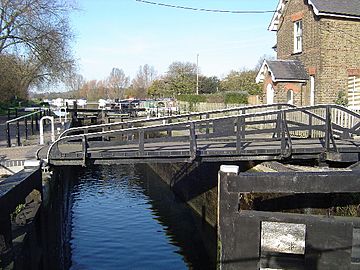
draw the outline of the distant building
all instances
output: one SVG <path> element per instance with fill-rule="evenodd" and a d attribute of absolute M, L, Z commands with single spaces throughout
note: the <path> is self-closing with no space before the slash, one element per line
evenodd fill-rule
<path fill-rule="evenodd" d="M 341 92 L 347 97 L 350 106 L 360 107 L 360 0 L 280 0 L 268 29 L 277 33 L 277 43 L 275 47 L 277 51 L 277 60 L 264 62 L 257 76 L 257 82 L 263 82 L 264 98 L 263 103 L 290 103 L 300 106 L 328 103 L 334 103 L 338 98 Z"/>

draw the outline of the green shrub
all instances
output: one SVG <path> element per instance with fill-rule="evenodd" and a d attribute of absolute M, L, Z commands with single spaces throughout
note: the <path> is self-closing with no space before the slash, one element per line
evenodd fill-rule
<path fill-rule="evenodd" d="M 244 92 L 239 93 L 233 92 L 234 93 L 229 92 L 231 93 L 225 93 L 224 102 L 226 104 L 248 104 L 248 93 Z"/>
<path fill-rule="evenodd" d="M 202 102 L 206 102 L 206 96 L 202 95 L 193 95 L 191 94 L 187 95 L 183 94 L 185 95 L 179 95 L 177 96 L 177 100 L 192 103 L 194 104 Z"/>

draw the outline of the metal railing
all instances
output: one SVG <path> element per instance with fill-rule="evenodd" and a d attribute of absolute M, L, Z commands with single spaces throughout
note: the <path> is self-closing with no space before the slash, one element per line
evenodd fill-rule
<path fill-rule="evenodd" d="M 50 115 L 50 109 L 40 109 L 36 111 L 16 118 L 6 121 L 6 131 L 7 147 L 11 147 L 12 146 L 11 141 L 11 125 L 15 123 L 16 127 L 16 144 L 17 146 L 21 146 L 21 132 L 22 134 L 21 124 L 23 124 L 23 133 L 24 133 L 23 137 L 27 140 L 29 139 L 29 134 L 34 135 L 36 131 L 39 131 L 39 122 L 42 117 L 46 115 Z"/>
<path fill-rule="evenodd" d="M 247 106 L 224 109 L 209 111 L 177 115 L 160 117 L 145 119 L 140 119 L 123 122 L 108 123 L 104 124 L 95 125 L 80 127 L 70 128 L 64 131 L 59 137 L 60 138 L 71 135 L 93 133 L 91 132 L 107 131 L 113 129 L 121 129 L 135 127 L 140 127 L 146 125 L 152 125 L 168 123 L 169 124 L 179 122 L 187 122 L 193 120 L 198 120 L 207 119 L 229 115 L 245 114 L 247 113 L 261 111 L 268 111 L 269 109 L 273 109 L 294 108 L 294 105 L 286 104 L 266 104 L 268 105 L 263 105 Z"/>
<path fill-rule="evenodd" d="M 260 152 L 276 156 L 280 159 L 291 157 L 293 150 L 294 139 L 303 138 L 307 134 L 306 139 L 319 138 L 324 139 L 323 152 L 338 151 L 335 139 L 348 139 L 355 135 L 360 136 L 360 122 L 349 128 L 332 122 L 332 111 L 339 110 L 351 115 L 360 121 L 360 115 L 345 108 L 337 105 L 320 105 L 311 107 L 293 108 L 241 114 L 194 120 L 183 122 L 127 128 L 66 136 L 60 138 L 51 145 L 47 154 L 47 159 L 68 159 L 81 160 L 85 164 L 89 156 L 93 159 L 141 158 L 178 157 L 183 156 L 192 160 L 198 156 L 230 155 L 250 155 L 245 146 L 253 142 L 269 142 L 278 141 L 279 145 L 267 151 L 265 143 Z M 229 142 L 233 147 L 214 150 L 199 150 L 199 144 L 217 142 Z M 171 150 L 158 150 L 154 151 L 153 146 L 157 144 L 165 144 L 168 148 L 178 143 L 179 148 Z M 317 114 L 318 110 L 325 111 L 324 115 Z M 305 152 L 312 149 L 304 149 Z"/>

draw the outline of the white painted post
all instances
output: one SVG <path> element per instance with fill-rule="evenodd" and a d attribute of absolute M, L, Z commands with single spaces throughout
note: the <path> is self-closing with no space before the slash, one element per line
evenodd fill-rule
<path fill-rule="evenodd" d="M 65 122 L 66 124 L 67 120 L 67 108 L 65 107 L 61 107 L 59 111 L 60 111 L 59 118 L 61 124 L 64 125 Z M 64 122 L 62 122 L 62 112 L 66 113 L 64 115 Z"/>
<path fill-rule="evenodd" d="M 55 132 L 54 121 L 54 117 L 52 116 L 45 116 L 41 118 L 40 123 L 40 145 L 44 145 L 44 122 L 47 118 L 48 119 L 51 121 L 51 141 L 54 142 L 55 140 Z"/>

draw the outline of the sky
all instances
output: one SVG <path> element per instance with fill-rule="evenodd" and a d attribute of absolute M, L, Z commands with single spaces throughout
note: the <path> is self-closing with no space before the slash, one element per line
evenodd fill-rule
<path fill-rule="evenodd" d="M 74 56 L 78 60 L 79 72 L 88 80 L 102 80 L 106 78 L 114 67 L 122 69 L 126 75 L 134 78 L 140 66 L 147 64 L 153 66 L 159 75 L 166 73 L 170 64 L 176 61 L 197 63 L 197 54 L 200 73 L 206 76 L 217 76 L 222 79 L 232 70 L 239 70 L 243 68 L 253 68 L 257 63 L 260 57 L 264 55 L 274 55 L 274 51 L 270 48 L 276 43 L 274 33 L 267 30 L 272 17 L 273 13 L 257 14 L 242 14 L 214 13 L 176 9 L 142 3 L 135 0 L 78 0 L 79 11 L 74 12 L 71 17 L 71 23 L 75 36 L 73 46 Z M 160 3 L 198 8 L 229 10 L 275 10 L 278 0 L 151 0 Z"/>

